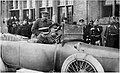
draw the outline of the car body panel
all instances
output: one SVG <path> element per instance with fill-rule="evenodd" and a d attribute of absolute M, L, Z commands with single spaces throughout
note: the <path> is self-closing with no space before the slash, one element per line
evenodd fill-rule
<path fill-rule="evenodd" d="M 120 58 L 119 54 L 119 50 L 115 48 L 105 47 L 101 46 L 97 46 L 83 43 L 78 43 L 77 46 L 79 51 L 82 52 L 89 54 L 93 56 L 100 62 L 103 67 L 105 71 L 109 72 L 113 71 L 111 72 L 118 72 L 119 70 L 119 56 Z"/>
<path fill-rule="evenodd" d="M 54 50 L 56 46 L 57 45 L 51 45 L 39 44 L 31 43 L 21 42 L 17 42 L 3 41 L 2 44 L 2 57 L 5 63 L 9 65 L 18 66 L 19 66 L 31 69 L 45 71 L 51 71 L 49 70 L 53 69 L 53 64 Z"/>
<path fill-rule="evenodd" d="M 2 54 L 1 56 L 3 61 L 8 65 L 16 66 L 30 69 L 34 70 L 43 71 L 47 72 L 53 70 L 60 72 L 61 70 L 62 65 L 66 58 L 73 54 L 80 53 L 86 53 L 86 54 L 94 56 L 100 63 L 103 67 L 105 71 L 113 71 L 118 72 L 119 70 L 119 50 L 114 48 L 105 47 L 99 46 L 95 46 L 82 43 L 83 44 L 78 43 L 77 45 L 76 44 L 77 48 L 75 48 L 75 43 L 73 41 L 74 44 L 71 44 L 70 42 L 63 44 L 65 45 L 59 44 L 47 44 L 33 43 L 29 43 L 26 41 L 1 41 L 0 45 L 1 47 L 0 51 L 1 50 L 0 54 Z"/>

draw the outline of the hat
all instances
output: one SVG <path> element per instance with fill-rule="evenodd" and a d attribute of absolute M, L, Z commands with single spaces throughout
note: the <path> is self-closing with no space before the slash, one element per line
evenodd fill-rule
<path fill-rule="evenodd" d="M 41 11 L 42 14 L 49 14 L 49 12 L 47 11 Z"/>
<path fill-rule="evenodd" d="M 94 21 L 92 20 L 89 21 L 92 23 L 94 23 Z"/>
<path fill-rule="evenodd" d="M 80 19 L 79 22 L 84 22 L 84 20 L 82 19 Z"/>

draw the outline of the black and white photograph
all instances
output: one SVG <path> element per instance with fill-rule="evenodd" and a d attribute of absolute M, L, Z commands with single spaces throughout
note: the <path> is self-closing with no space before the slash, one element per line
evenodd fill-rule
<path fill-rule="evenodd" d="M 120 46 L 119 42 L 120 24 L 120 0 L 0 0 L 0 73 L 44 73 L 48 72 L 52 73 L 56 72 L 67 73 L 65 72 L 80 73 L 104 73 L 108 72 L 113 73 L 119 73 L 120 71 L 120 49 L 119 51 Z"/>

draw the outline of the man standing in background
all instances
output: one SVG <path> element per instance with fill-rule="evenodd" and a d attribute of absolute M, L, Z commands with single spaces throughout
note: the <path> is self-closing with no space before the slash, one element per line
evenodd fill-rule
<path fill-rule="evenodd" d="M 117 37 L 119 33 L 118 31 L 119 27 L 117 26 L 118 24 L 115 19 L 115 17 L 112 17 L 111 20 L 110 24 L 106 27 L 105 33 L 104 37 L 105 36 L 106 41 L 105 46 L 109 47 L 113 47 L 116 48 L 114 46 L 116 42 L 115 40 L 119 37 Z M 118 41 L 119 41 L 119 40 L 118 39 Z"/>

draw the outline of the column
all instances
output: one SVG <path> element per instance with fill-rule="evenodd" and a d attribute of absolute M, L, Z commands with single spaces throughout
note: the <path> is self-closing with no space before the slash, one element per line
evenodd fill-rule
<path fill-rule="evenodd" d="M 115 16 L 115 8 L 116 0 L 113 0 L 112 5 L 112 16 Z"/>
<path fill-rule="evenodd" d="M 13 0 L 13 9 L 16 9 L 16 0 Z"/>
<path fill-rule="evenodd" d="M 5 0 L 5 10 L 4 14 L 5 12 L 4 18 L 5 20 L 4 29 L 3 29 L 6 34 L 8 32 L 7 23 L 8 15 L 7 17 L 8 13 L 7 15 L 7 8 L 8 10 L 7 5 L 7 0 Z"/>
<path fill-rule="evenodd" d="M 35 4 L 34 2 L 35 6 L 35 19 L 39 18 L 39 7 L 38 2 L 39 4 L 38 0 L 34 0 Z"/>
<path fill-rule="evenodd" d="M 102 17 L 102 13 L 103 9 L 102 10 L 103 2 L 101 1 L 99 1 L 99 17 L 101 18 Z"/>
<path fill-rule="evenodd" d="M 18 0 L 18 9 L 20 9 L 20 0 Z"/>
<path fill-rule="evenodd" d="M 29 13 L 28 18 L 31 19 L 31 13 L 30 6 L 31 0 L 27 0 L 27 7 L 29 10 L 29 11 L 28 15 Z"/>
<path fill-rule="evenodd" d="M 73 7 L 74 11 L 73 9 L 74 13 L 73 11 L 73 19 L 74 17 L 73 21 L 75 21 L 79 22 L 80 19 L 84 19 L 85 21 L 86 17 L 87 9 L 86 11 L 87 6 L 86 8 L 87 4 L 86 6 L 87 2 L 87 0 L 83 0 L 77 1 L 79 0 L 74 0 Z"/>
<path fill-rule="evenodd" d="M 9 19 L 11 15 L 10 11 L 10 7 L 9 4 L 10 6 L 10 1 L 7 1 L 7 11 L 8 17 Z"/>
<path fill-rule="evenodd" d="M 0 1 L 0 31 L 1 33 L 1 29 L 2 21 L 2 1 Z"/>
<path fill-rule="evenodd" d="M 86 22 L 88 25 L 88 0 L 86 0 Z"/>
<path fill-rule="evenodd" d="M 53 12 L 52 21 L 57 22 L 57 13 L 58 11 L 57 6 L 57 2 L 59 1 L 55 0 L 52 0 L 53 8 Z"/>
<path fill-rule="evenodd" d="M 67 6 L 67 0 L 65 0 L 65 17 L 67 17 L 67 9 L 66 4 Z M 63 2 L 63 4 L 64 4 L 64 3 Z"/>
<path fill-rule="evenodd" d="M 45 0 L 45 11 L 47 11 L 47 4 L 48 0 Z"/>
<path fill-rule="evenodd" d="M 5 16 L 7 16 L 6 12 L 7 14 L 6 9 L 7 11 L 6 7 L 7 3 L 6 5 L 6 0 L 2 1 L 0 1 L 1 2 L 3 2 L 1 4 L 3 5 L 0 6 L 1 8 L 0 12 L 1 11 L 0 17 L 1 23 L 0 32 L 5 33 L 7 33 L 7 22 L 6 24 L 7 17 Z M 3 21 L 4 21 L 4 22 L 3 23 Z"/>
<path fill-rule="evenodd" d="M 23 11 L 22 7 L 23 9 L 22 0 L 18 0 L 18 4 L 19 12 L 19 17 L 20 23 L 23 19 Z"/>

